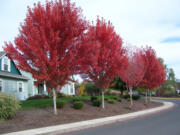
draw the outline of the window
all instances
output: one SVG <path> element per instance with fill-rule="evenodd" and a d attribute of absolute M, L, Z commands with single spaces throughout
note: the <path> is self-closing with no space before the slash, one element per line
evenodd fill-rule
<path fill-rule="evenodd" d="M 2 68 L 1 69 L 5 71 L 9 71 L 10 73 L 10 59 L 9 61 L 8 57 L 5 56 L 2 60 Z"/>
<path fill-rule="evenodd" d="M 0 92 L 2 92 L 2 80 L 0 80 Z"/>
<path fill-rule="evenodd" d="M 8 58 L 6 57 L 4 57 L 4 71 L 8 71 L 8 65 L 9 67 L 8 62 Z"/>
<path fill-rule="evenodd" d="M 18 85 L 18 90 L 19 92 L 23 92 L 23 82 L 19 82 Z"/>

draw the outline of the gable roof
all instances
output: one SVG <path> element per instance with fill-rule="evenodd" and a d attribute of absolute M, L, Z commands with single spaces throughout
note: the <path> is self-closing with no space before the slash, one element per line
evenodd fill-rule
<path fill-rule="evenodd" d="M 7 54 L 3 51 L 0 51 L 0 58 L 1 58 L 5 55 Z"/>
<path fill-rule="evenodd" d="M 16 79 L 27 80 L 28 80 L 28 78 L 22 75 L 19 75 L 8 72 L 0 71 L 0 77 L 4 77 Z"/>
<path fill-rule="evenodd" d="M 2 59 L 5 55 L 6 57 L 6 52 L 4 51 L 0 51 L 0 59 Z M 9 58 L 12 62 L 15 67 L 20 75 L 22 75 L 20 71 L 16 66 L 15 62 Z"/>

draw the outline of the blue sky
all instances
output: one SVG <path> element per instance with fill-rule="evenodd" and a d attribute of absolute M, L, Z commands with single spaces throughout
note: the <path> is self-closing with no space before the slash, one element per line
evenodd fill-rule
<path fill-rule="evenodd" d="M 175 43 L 180 42 L 180 37 L 171 37 L 167 38 L 163 40 L 162 39 L 162 43 Z"/>
<path fill-rule="evenodd" d="M 167 64 L 175 70 L 176 76 L 178 78 L 180 78 L 180 20 L 180 10 L 179 6 L 180 4 L 180 0 L 72 0 L 79 6 L 83 9 L 83 13 L 87 20 L 91 21 L 96 19 L 97 15 L 111 21 L 114 25 L 116 30 L 120 35 L 123 39 L 124 43 L 126 43 L 138 46 L 144 46 L 148 45 L 153 47 L 156 51 L 158 56 L 163 58 Z M 25 17 L 28 4 L 31 8 L 34 3 L 39 0 L 22 0 L 24 1 L 16 0 L 0 0 L 0 50 L 2 50 L 2 46 L 4 45 L 4 41 L 13 41 L 14 37 L 18 34 L 18 28 L 21 21 L 22 23 Z M 46 0 L 40 0 L 43 2 Z"/>

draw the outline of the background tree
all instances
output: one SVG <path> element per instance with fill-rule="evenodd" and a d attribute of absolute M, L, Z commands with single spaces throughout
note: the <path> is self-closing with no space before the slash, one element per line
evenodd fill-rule
<path fill-rule="evenodd" d="M 169 70 L 169 74 L 167 80 L 166 80 L 169 85 L 171 85 L 171 90 L 174 95 L 176 93 L 177 85 L 174 71 L 171 67 Z"/>
<path fill-rule="evenodd" d="M 167 63 L 166 65 L 163 58 L 159 58 L 159 59 L 164 67 L 165 68 L 166 78 L 167 79 L 169 75 L 169 69 L 167 65 Z"/>
<path fill-rule="evenodd" d="M 86 82 L 85 85 L 85 91 L 86 91 L 88 95 L 93 96 L 101 95 L 100 94 L 100 89 L 92 82 Z"/>
<path fill-rule="evenodd" d="M 146 62 L 146 68 L 145 73 L 143 79 L 140 84 L 140 87 L 143 88 L 147 89 L 149 91 L 151 89 L 153 89 L 160 86 L 161 85 L 165 82 L 166 76 L 165 69 L 160 60 L 160 59 L 157 58 L 155 52 L 151 47 L 148 47 L 145 49 L 144 58 Z M 147 91 L 146 93 L 146 103 L 147 101 Z"/>
<path fill-rule="evenodd" d="M 135 47 L 131 48 L 129 48 L 131 47 L 127 48 L 127 55 L 129 63 L 126 71 L 121 74 L 120 76 L 122 80 L 126 83 L 126 86 L 128 90 L 130 93 L 131 106 L 132 104 L 133 106 L 132 95 L 132 89 L 138 85 L 142 80 L 144 76 L 145 70 L 145 62 L 143 58 L 143 49 L 141 50 Z"/>
<path fill-rule="evenodd" d="M 125 55 L 125 51 L 122 47 L 122 40 L 120 36 L 115 32 L 114 28 L 110 22 L 106 23 L 104 19 L 101 19 L 97 18 L 97 21 L 95 26 L 93 25 L 89 28 L 88 32 L 89 38 L 93 39 L 92 41 L 96 42 L 99 46 L 99 52 L 97 56 L 97 62 L 90 65 L 89 64 L 89 69 L 90 69 L 87 73 L 82 76 L 83 78 L 87 78 L 93 81 L 96 86 L 101 90 L 102 94 L 102 108 L 104 108 L 104 91 L 110 86 L 110 82 L 117 76 L 118 76 L 120 72 L 124 71 L 126 68 L 127 63 L 127 59 Z"/>
<path fill-rule="evenodd" d="M 82 68 L 84 72 L 87 66 L 84 66 L 92 61 L 95 55 L 92 51 L 94 49 L 93 44 L 88 44 L 85 39 L 84 34 L 87 29 L 87 23 L 84 19 L 81 13 L 81 9 L 77 8 L 74 3 L 71 4 L 69 0 L 55 1 L 56 2 L 51 1 L 49 2 L 47 1 L 45 5 L 41 5 L 41 3 L 35 4 L 33 9 L 28 7 L 28 12 L 25 20 L 20 26 L 19 34 L 14 41 L 14 46 L 12 42 L 6 43 L 5 50 L 9 57 L 15 61 L 16 61 L 17 67 L 22 70 L 31 73 L 33 77 L 37 80 L 36 85 L 40 83 L 46 83 L 48 90 L 53 92 L 54 109 L 54 113 L 57 114 L 56 105 L 56 91 L 61 90 L 61 87 L 66 84 L 70 81 L 73 81 L 71 77 L 74 74 L 79 74 Z"/>
<path fill-rule="evenodd" d="M 120 77 L 116 77 L 116 79 L 115 77 L 111 83 L 111 88 L 116 89 L 114 90 L 119 90 L 121 92 L 121 96 L 123 96 L 123 94 L 126 88 L 126 86 L 125 81 L 124 83 Z"/>
<path fill-rule="evenodd" d="M 167 66 L 162 58 L 159 58 L 165 69 L 166 75 L 166 82 L 158 88 L 157 94 L 161 96 L 163 95 L 167 96 L 171 96 L 176 94 L 177 85 L 174 71 L 172 68 L 168 68 L 168 66 Z"/>

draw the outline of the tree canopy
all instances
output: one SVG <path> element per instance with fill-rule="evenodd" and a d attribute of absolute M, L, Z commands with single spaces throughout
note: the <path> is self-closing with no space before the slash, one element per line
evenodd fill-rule
<path fill-rule="evenodd" d="M 88 70 L 86 65 L 89 63 L 95 63 L 96 53 L 97 48 L 94 46 L 97 44 L 90 43 L 91 39 L 88 42 L 85 34 L 88 27 L 88 23 L 84 18 L 81 12 L 81 9 L 76 7 L 74 3 L 72 3 L 68 0 L 59 1 L 46 1 L 46 5 L 43 5 L 39 2 L 38 4 L 34 4 L 34 8 L 28 8 L 28 12 L 24 21 L 25 22 L 20 25 L 19 34 L 15 39 L 14 42 L 5 43 L 6 45 L 4 49 L 9 57 L 15 61 L 18 68 L 24 71 L 31 73 L 33 77 L 37 80 L 36 84 L 43 83 L 45 82 L 47 87 L 49 91 L 54 90 L 61 90 L 61 87 L 66 84 L 70 81 L 73 81 L 71 77 L 72 75 L 81 73 L 81 71 L 86 71 Z"/>

